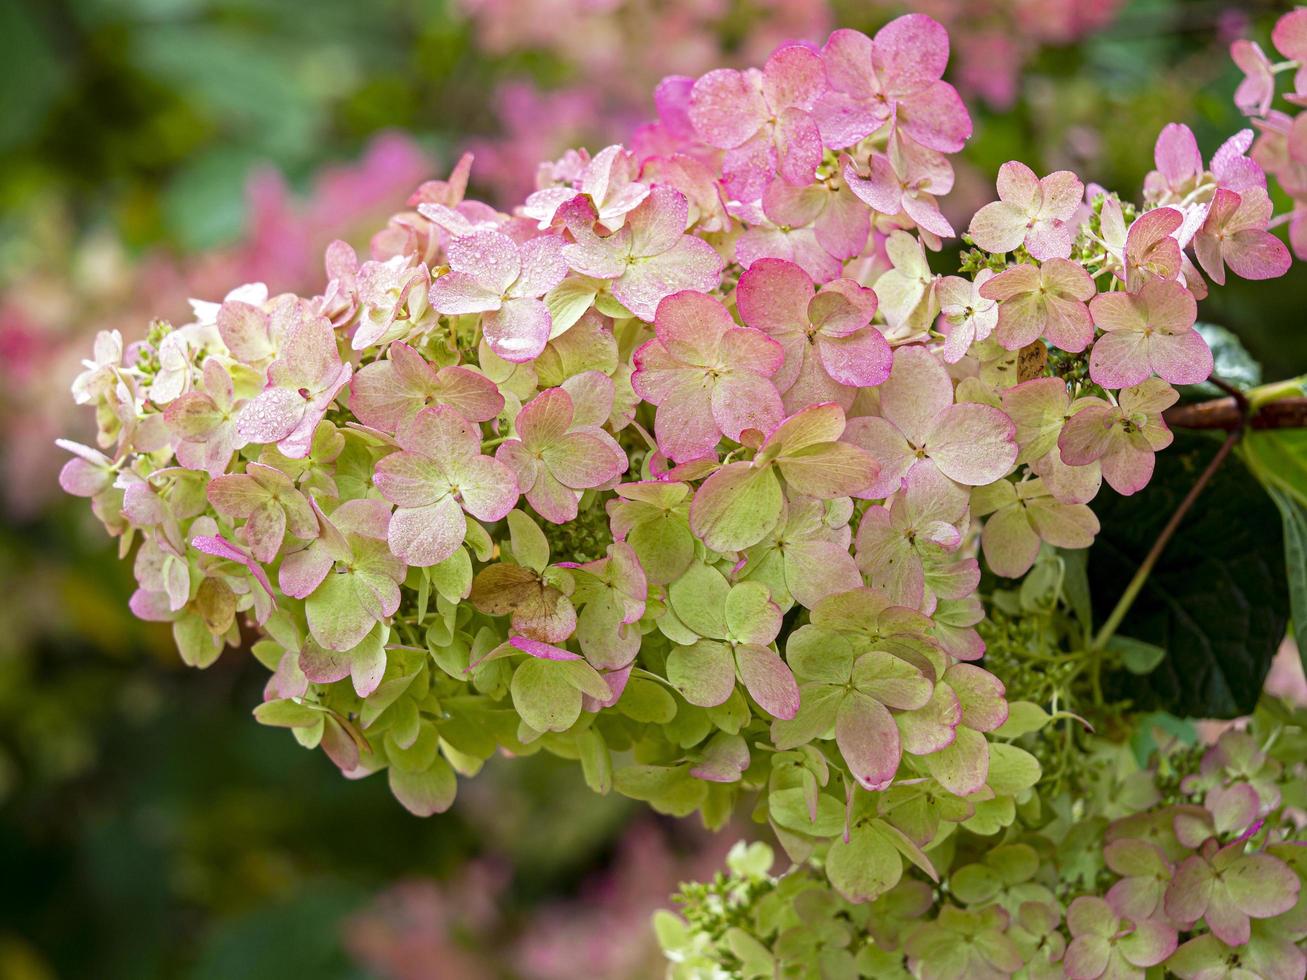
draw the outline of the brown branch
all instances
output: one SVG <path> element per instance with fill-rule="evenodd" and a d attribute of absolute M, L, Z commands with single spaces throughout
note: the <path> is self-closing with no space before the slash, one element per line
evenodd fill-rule
<path fill-rule="evenodd" d="M 1163 416 L 1167 424 L 1174 428 L 1236 430 L 1244 417 L 1244 409 L 1233 396 L 1213 400 L 1176 406 L 1166 411 Z M 1261 407 L 1247 423 L 1253 429 L 1307 428 L 1307 397 L 1292 397 L 1269 402 Z"/>

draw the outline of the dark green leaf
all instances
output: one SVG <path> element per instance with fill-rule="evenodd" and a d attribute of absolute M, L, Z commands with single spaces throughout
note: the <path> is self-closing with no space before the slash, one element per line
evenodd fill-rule
<path fill-rule="evenodd" d="M 1120 627 L 1121 633 L 1166 649 L 1167 657 L 1146 679 L 1127 674 L 1114 678 L 1116 695 L 1145 708 L 1159 708 L 1184 717 L 1233 717 L 1252 712 L 1273 656 L 1285 634 L 1289 609 L 1279 513 L 1246 468 L 1234 457 L 1225 461 L 1183 522 Z M 1179 434 L 1174 445 L 1158 454 L 1155 476 L 1145 491 L 1124 498 L 1104 489 L 1094 506 L 1103 530 L 1090 552 L 1089 581 L 1097 620 L 1105 620 L 1162 529 L 1217 449 L 1212 438 Z"/>
<path fill-rule="evenodd" d="M 1289 593 L 1294 637 L 1306 672 L 1307 668 L 1307 509 L 1294 497 L 1279 488 L 1268 486 L 1267 491 L 1281 511 L 1283 522 L 1285 564 Z"/>

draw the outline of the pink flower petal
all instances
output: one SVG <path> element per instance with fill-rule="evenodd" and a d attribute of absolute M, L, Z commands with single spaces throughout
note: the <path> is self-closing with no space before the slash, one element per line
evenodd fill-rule
<path fill-rule="evenodd" d="M 503 293 L 485 286 L 472 274 L 454 271 L 441 276 L 434 281 L 429 291 L 429 301 L 433 309 L 441 313 L 455 315 L 492 311 L 499 308 L 503 299 Z"/>
<path fill-rule="evenodd" d="M 1005 687 L 999 679 L 983 668 L 970 664 L 954 664 L 948 668 L 943 677 L 943 682 L 950 686 L 957 695 L 962 708 L 961 723 L 976 731 L 988 732 L 999 728 L 1008 719 L 1008 705 L 1005 699 Z"/>
<path fill-rule="evenodd" d="M 934 419 L 953 402 L 953 384 L 946 371 L 936 358 L 923 348 L 914 346 L 901 348 L 895 353 L 893 367 L 889 376 L 879 389 L 882 415 L 899 429 L 909 442 L 919 447 L 924 444 L 933 427 Z"/>
<path fill-rule="evenodd" d="M 645 257 L 663 254 L 677 245 L 687 228 L 689 207 L 687 197 L 674 188 L 666 185 L 655 186 L 647 198 L 626 217 L 631 234 L 631 253 L 635 256 Z"/>
<path fill-rule="evenodd" d="M 1141 331 L 1128 330 L 1105 334 L 1095 342 L 1090 359 L 1090 376 L 1095 383 L 1105 388 L 1118 389 L 1132 386 L 1140 383 L 1152 374 L 1149 353 L 1150 343 Z M 1102 294 L 1101 298 L 1123 294 Z"/>
<path fill-rule="evenodd" d="M 949 39 L 947 29 L 926 14 L 910 14 L 893 19 L 876 33 L 872 47 L 872 59 L 875 70 L 890 95 L 901 96 L 917 92 L 941 78 L 946 67 L 949 55 Z"/>
<path fill-rule="evenodd" d="M 828 82 L 839 91 L 860 99 L 869 98 L 872 93 L 870 79 L 874 48 L 873 40 L 859 31 L 848 29 L 838 29 L 831 33 L 820 53 Z M 887 41 L 887 53 L 893 55 L 894 43 Z"/>
<path fill-rule="evenodd" d="M 1102 458 L 1112 445 L 1112 435 L 1117 422 L 1117 417 L 1110 407 L 1102 401 L 1079 409 L 1068 419 L 1058 439 L 1062 461 L 1073 466 L 1083 466 Z"/>
<path fill-rule="evenodd" d="M 452 496 L 447 494 L 432 504 L 416 508 L 398 508 L 390 519 L 388 534 L 389 547 L 394 555 L 410 565 L 425 567 L 440 563 L 453 554 L 465 537 L 466 525 L 462 510 Z"/>
<path fill-rule="evenodd" d="M 532 298 L 515 298 L 507 300 L 496 310 L 485 314 L 482 319 L 482 328 L 488 346 L 504 360 L 517 363 L 533 360 L 543 351 L 551 332 L 552 320 L 547 308 L 541 300 Z"/>
<path fill-rule="evenodd" d="M 611 287 L 612 295 L 634 314 L 647 321 L 653 321 L 659 304 L 664 298 L 684 290 L 705 292 L 716 288 L 720 281 L 724 263 L 720 255 L 707 242 L 692 236 L 682 235 L 670 249 L 629 266 L 624 274 Z"/>
<path fill-rule="evenodd" d="M 449 482 L 442 467 L 434 460 L 422 454 L 411 452 L 395 452 L 384 457 L 376 463 L 372 481 L 388 501 L 399 506 L 412 508 L 426 506 L 447 493 Z"/>
<path fill-rule="evenodd" d="M 666 399 L 659 405 L 655 415 L 655 434 L 660 450 L 675 462 L 684 462 L 710 454 L 716 447 L 721 435 L 712 407 L 712 395 L 691 375 L 682 380 L 669 390 Z"/>
<path fill-rule="evenodd" d="M 773 718 L 787 720 L 794 718 L 798 711 L 800 698 L 798 686 L 790 669 L 773 649 L 759 645 L 743 644 L 735 647 L 735 655 L 740 677 L 751 697 Z"/>
<path fill-rule="evenodd" d="M 712 417 L 720 431 L 729 439 L 739 441 L 743 432 L 748 429 L 766 432 L 774 428 L 784 416 L 784 410 L 780 396 L 769 378 L 741 372 L 719 377 L 711 388 L 711 403 Z"/>
<path fill-rule="evenodd" d="M 553 475 L 566 486 L 581 489 L 600 486 L 607 483 L 622 473 L 627 467 L 627 456 L 603 430 L 595 429 L 591 431 L 579 431 L 568 434 L 544 451 L 543 459 Z"/>
<path fill-rule="evenodd" d="M 943 474 L 956 481 L 967 485 L 980 486 L 1000 478 L 1009 472 L 1017 457 L 1015 426 L 1009 418 L 996 408 L 977 404 L 962 404 L 949 407 L 937 416 L 924 448 Z"/>
<path fill-rule="evenodd" d="M 832 379 L 842 384 L 859 388 L 875 387 L 882 384 L 890 375 L 894 357 L 886 339 L 876 328 L 868 326 L 848 336 L 840 337 L 818 336 L 816 346 L 823 366 Z"/>
<path fill-rule="evenodd" d="M 850 691 L 841 703 L 836 715 L 835 733 L 837 745 L 854 778 L 864 789 L 874 792 L 887 788 L 897 774 L 901 753 L 899 730 L 888 710 L 878 701 L 858 691 Z"/>
<path fill-rule="evenodd" d="M 518 247 L 512 239 L 498 231 L 485 230 L 463 237 L 456 237 L 447 245 L 447 255 L 450 267 L 457 273 L 465 274 L 486 291 L 503 296 L 518 278 L 522 268 Z"/>
<path fill-rule="evenodd" d="M 753 262 L 741 277 L 737 287 L 736 300 L 740 315 L 745 324 L 768 333 L 778 339 L 804 330 L 808 322 L 808 303 L 816 293 L 811 278 L 794 263 L 774 258 L 764 258 Z"/>
<path fill-rule="evenodd" d="M 1184 124 L 1171 123 L 1164 127 L 1156 141 L 1154 155 L 1157 168 L 1174 188 L 1200 176 L 1204 171 L 1203 159 L 1192 131 Z"/>
<path fill-rule="evenodd" d="M 288 436 L 303 417 L 306 406 L 305 399 L 296 391 L 289 388 L 269 387 L 248 403 L 237 418 L 237 433 L 249 442 L 264 444 L 273 444 Z"/>
<path fill-rule="evenodd" d="M 900 489 L 903 481 L 916 459 L 915 452 L 895 426 L 887 420 L 879 417 L 860 417 L 849 420 L 843 439 L 864 449 L 880 466 L 879 474 L 875 482 L 859 495 L 868 499 L 884 499 Z"/>
<path fill-rule="evenodd" d="M 671 356 L 684 365 L 705 366 L 715 363 L 724 335 L 737 327 L 729 313 L 719 301 L 701 292 L 686 290 L 669 295 L 658 304 L 654 327 L 657 338 Z"/>
<path fill-rule="evenodd" d="M 516 427 L 520 439 L 530 450 L 541 450 L 560 441 L 572 426 L 574 417 L 574 406 L 570 394 L 564 388 L 551 388 L 542 392 L 521 409 L 516 418 Z"/>
<path fill-rule="evenodd" d="M 768 108 L 761 91 L 760 79 L 751 78 L 748 74 L 729 69 L 719 69 L 707 73 L 696 81 L 691 91 L 689 116 L 695 128 L 706 143 L 722 148 L 738 147 L 752 136 L 768 117 Z"/>
<path fill-rule="evenodd" d="M 989 252 L 1000 253 L 1011 252 L 1025 241 L 1028 218 L 1023 211 L 1003 201 L 984 205 L 972 218 L 967 232 L 981 249 Z"/>
<path fill-rule="evenodd" d="M 1177 385 L 1195 384 L 1206 380 L 1211 374 L 1214 366 L 1213 355 L 1206 341 L 1196 330 L 1188 329 L 1175 334 L 1157 333 L 1151 339 L 1149 349 L 1149 362 L 1154 373 L 1169 383 Z"/>
<path fill-rule="evenodd" d="M 809 109 L 826 88 L 825 73 L 821 59 L 817 53 L 805 45 L 790 43 L 778 47 L 768 59 L 763 69 L 762 86 L 764 97 L 773 111 L 788 107 Z"/>
<path fill-rule="evenodd" d="M 397 443 L 406 451 L 418 453 L 444 464 L 450 460 L 479 455 L 481 442 L 479 428 L 448 406 L 438 405 L 426 408 L 417 414 L 412 421 L 397 434 Z"/>
<path fill-rule="evenodd" d="M 937 81 L 923 90 L 901 98 L 897 106 L 896 122 L 906 136 L 925 147 L 943 153 L 955 153 L 960 151 L 973 133 L 973 123 L 964 103 L 956 89 L 947 82 Z"/>
<path fill-rule="evenodd" d="M 490 457 L 478 455 L 467 459 L 452 461 L 450 477 L 456 484 L 462 507 L 472 516 L 487 523 L 502 520 L 517 502 L 518 488 L 515 476 L 504 464 Z"/>
<path fill-rule="evenodd" d="M 563 242 L 555 236 L 549 235 L 529 240 L 519 247 L 521 267 L 519 276 L 508 291 L 509 296 L 539 298 L 559 284 L 566 275 L 568 268 L 562 252 Z"/>

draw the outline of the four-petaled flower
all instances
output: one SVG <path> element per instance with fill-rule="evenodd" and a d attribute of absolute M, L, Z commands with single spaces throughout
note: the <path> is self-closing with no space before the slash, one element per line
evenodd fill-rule
<path fill-rule="evenodd" d="M 520 246 L 504 233 L 486 229 L 467 236 L 454 238 L 446 248 L 451 271 L 435 280 L 430 289 L 430 303 L 435 310 L 447 314 L 483 313 L 481 324 L 486 343 L 495 354 L 511 362 L 531 361 L 541 353 L 550 336 L 553 321 L 541 297 L 564 279 L 567 269 L 560 240 L 553 236 L 537 237 Z"/>
<path fill-rule="evenodd" d="M 616 231 L 624 224 L 627 214 L 641 203 L 650 193 L 649 185 L 637 179 L 640 169 L 638 157 L 619 145 L 609 145 L 587 162 L 579 178 L 560 186 L 546 187 L 531 194 L 526 201 L 521 213 L 538 221 L 540 230 L 551 226 L 560 207 L 580 194 L 588 197 L 596 212 L 600 224 L 609 231 Z"/>
<path fill-rule="evenodd" d="M 609 288 L 613 297 L 634 315 L 652 322 L 659 303 L 669 295 L 684 290 L 710 291 L 719 284 L 724 263 L 720 255 L 703 239 L 684 234 L 690 210 L 686 196 L 668 185 L 658 185 L 638 207 L 628 214 L 625 226 L 604 238 L 594 232 L 595 210 L 586 197 L 576 197 L 559 210 L 574 240 L 564 247 L 564 257 L 573 270 L 589 277 L 611 281 Z"/>
<path fill-rule="evenodd" d="M 991 268 L 979 271 L 974 281 L 957 276 L 944 277 L 937 282 L 936 293 L 940 304 L 941 326 L 947 325 L 946 337 L 940 353 L 944 361 L 951 364 L 959 361 L 973 345 L 988 338 L 996 326 L 999 318 L 998 301 L 984 296 L 982 289 L 996 274 Z"/>
<path fill-rule="evenodd" d="M 955 88 L 941 80 L 949 58 L 949 35 L 939 23 L 924 14 L 910 14 L 889 22 L 872 39 L 857 31 L 844 29 L 833 32 L 821 52 L 830 89 L 816 107 L 822 136 L 829 147 L 850 147 L 890 122 L 896 132 L 929 149 L 946 153 L 958 152 L 972 133 L 972 121 Z"/>
<path fill-rule="evenodd" d="M 1057 171 L 1041 179 L 1027 165 L 1011 160 L 1000 168 L 997 185 L 1000 200 L 984 206 L 972 218 L 969 233 L 979 247 L 990 252 L 1010 252 L 1024 244 L 1031 256 L 1040 261 L 1068 258 L 1077 228 L 1072 219 L 1081 205 L 1084 189 L 1083 183 L 1070 171 Z"/>
<path fill-rule="evenodd" d="M 519 497 L 515 473 L 496 460 L 481 453 L 480 430 L 451 407 L 433 406 L 421 411 L 397 433 L 396 441 L 401 450 L 378 460 L 373 481 L 384 497 L 397 507 L 388 526 L 388 540 L 394 554 L 412 566 L 432 566 L 449 557 L 462 543 L 466 530 L 464 512 L 481 521 L 497 521 L 505 517 Z"/>
<path fill-rule="evenodd" d="M 793 412 L 814 404 L 835 401 L 847 410 L 852 404 L 859 388 L 877 387 L 889 376 L 892 360 L 890 346 L 878 329 L 869 323 L 877 308 L 876 293 L 848 279 L 836 279 L 817 291 L 805 271 L 791 262 L 770 258 L 756 261 L 741 277 L 737 290 L 737 305 L 744 324 L 763 331 L 782 346 L 786 360 L 773 379 L 787 411 Z"/>
<path fill-rule="evenodd" d="M 822 138 L 810 111 L 827 86 L 820 57 L 812 49 L 800 44 L 786 44 L 774 51 L 762 70 L 715 69 L 696 81 L 690 93 L 689 118 L 704 141 L 727 151 L 722 165 L 725 183 L 738 200 L 756 200 L 773 175 L 779 173 L 787 182 L 801 186 L 810 183 L 822 156 Z"/>
<path fill-rule="evenodd" d="M 867 450 L 880 463 L 879 479 L 858 496 L 881 500 L 897 490 L 913 468 L 933 464 L 946 478 L 971 487 L 987 484 L 1007 474 L 1017 458 L 1014 424 L 998 409 L 978 403 L 954 403 L 953 382 L 942 365 L 925 348 L 909 347 L 897 351 L 889 378 L 879 388 L 881 416 L 851 418 L 846 439 Z"/>
<path fill-rule="evenodd" d="M 1161 919 L 1134 920 L 1121 917 L 1102 899 L 1096 896 L 1081 896 L 1073 901 L 1067 910 L 1067 924 L 1072 936 L 1063 960 L 1066 976 L 1072 980 L 1097 980 L 1101 977 L 1113 980 L 1143 980 L 1146 969 L 1162 962 L 1175 951 L 1177 944 L 1176 930 Z"/>
<path fill-rule="evenodd" d="M 982 534 L 982 546 L 987 563 L 994 573 L 1010 578 L 1020 577 L 1033 566 L 1042 541 L 1059 548 L 1082 549 L 1090 546 L 1099 530 L 1099 522 L 1091 509 L 1085 504 L 1060 502 L 1039 478 L 1014 483 L 1002 480 L 973 491 L 971 504 L 974 517 L 987 517 Z"/>
<path fill-rule="evenodd" d="M 782 626 L 782 614 L 764 586 L 754 581 L 731 585 L 717 569 L 701 564 L 694 564 L 669 589 L 670 607 L 682 629 L 689 628 L 688 645 L 677 646 L 667 658 L 667 680 L 692 704 L 708 708 L 724 703 L 734 691 L 737 677 L 757 703 L 774 719 L 792 719 L 800 705 L 800 692 L 790 669 L 771 645 Z"/>
<path fill-rule="evenodd" d="M 1194 238 L 1194 252 L 1204 271 L 1218 284 L 1225 284 L 1226 267 L 1242 278 L 1252 280 L 1276 278 L 1287 272 L 1292 262 L 1288 249 L 1278 238 L 1266 229 L 1273 210 L 1272 202 L 1264 189 L 1252 186 L 1241 194 L 1222 188 L 1217 190 L 1203 224 Z"/>
<path fill-rule="evenodd" d="M 358 308 L 358 322 L 351 339 L 351 348 L 356 351 L 384 345 L 419 328 L 424 315 L 428 312 L 430 273 L 425 265 L 414 266 L 410 256 L 398 255 L 384 262 L 366 261 L 357 272 L 354 286 L 357 292 Z"/>
<path fill-rule="evenodd" d="M 1193 384 L 1206 380 L 1213 368 L 1212 354 L 1206 342 L 1194 328 L 1198 307 L 1191 293 L 1177 282 L 1153 279 L 1135 293 L 1118 292 L 1102 293 L 1093 298 L 1089 308 L 1094 324 L 1105 333 L 1095 343 L 1090 356 L 1090 376 L 1095 383 L 1105 388 L 1119 389 L 1137 385 L 1153 374 L 1172 384 Z"/>
<path fill-rule="evenodd" d="M 722 436 L 738 442 L 745 430 L 771 431 L 784 415 L 782 401 L 771 379 L 781 368 L 785 357 L 781 345 L 757 329 L 737 326 L 726 309 L 716 298 L 688 290 L 668 297 L 659 304 L 655 320 L 655 337 L 635 351 L 632 385 L 641 398 L 657 406 L 654 431 L 661 451 L 677 463 L 712 454 Z"/>
<path fill-rule="evenodd" d="M 241 532 L 253 556 L 260 562 L 272 562 L 279 552 L 287 530 L 294 537 L 308 541 L 317 538 L 318 522 L 308 501 L 285 473 L 271 466 L 251 461 L 243 473 L 220 475 L 211 480 L 206 489 L 208 499 L 217 512 L 227 517 L 246 521 Z"/>
<path fill-rule="evenodd" d="M 243 408 L 236 422 L 236 435 L 247 442 L 268 444 L 274 443 L 289 458 L 303 458 L 309 453 L 315 429 L 351 376 L 351 364 L 341 362 L 334 329 L 325 317 L 313 316 L 296 320 L 267 370 L 268 386 Z"/>
<path fill-rule="evenodd" d="M 353 376 L 350 386 L 350 408 L 362 423 L 393 434 L 425 408 L 437 403 L 453 408 L 471 422 L 486 422 L 496 417 L 504 405 L 504 398 L 493 381 L 478 372 L 459 366 L 450 366 L 437 369 L 409 345 L 396 341 L 387 348 L 387 359 L 374 361 L 364 366 Z"/>
<path fill-rule="evenodd" d="M 233 381 L 229 372 L 217 359 L 210 357 L 205 362 L 202 375 L 203 390 L 194 390 L 185 393 L 169 404 L 164 414 L 169 430 L 177 440 L 175 451 L 179 462 L 188 468 L 206 470 L 212 477 L 224 473 L 235 451 L 243 448 L 247 440 L 238 433 L 236 422 L 238 411 Z"/>
<path fill-rule="evenodd" d="M 939 238 L 953 238 L 956 232 L 939 209 L 937 197 L 948 193 L 953 187 L 954 173 L 951 165 L 943 154 L 903 140 L 892 139 L 885 153 L 873 152 L 868 161 L 868 175 L 864 177 L 850 160 L 846 162 L 842 173 L 852 192 L 876 212 L 892 217 L 904 214 L 921 228 Z"/>
<path fill-rule="evenodd" d="M 978 583 L 980 572 L 975 558 L 956 559 L 968 521 L 968 493 L 940 475 L 938 470 L 928 465 L 913 467 L 907 476 L 904 488 L 888 506 L 873 506 L 864 513 L 855 541 L 858 566 L 869 584 L 896 604 L 931 612 L 939 599 L 959 599 L 969 594 Z"/>
<path fill-rule="evenodd" d="M 1037 267 L 1026 264 L 1014 266 L 1000 273 L 981 287 L 981 296 L 999 302 L 996 339 L 1007 350 L 1020 350 L 1045 335 L 1056 347 L 1071 353 L 1083 351 L 1093 339 L 1093 326 L 1086 303 L 1097 293 L 1093 280 L 1081 265 L 1066 259 L 1054 258 Z"/>
<path fill-rule="evenodd" d="M 305 612 L 310 635 L 326 651 L 345 652 L 358 646 L 378 621 L 395 613 L 400 603 L 400 586 L 405 574 L 404 562 L 386 545 L 391 515 L 385 501 L 367 498 L 344 501 L 329 517 L 317 510 L 319 533 L 306 547 L 285 556 L 278 572 L 280 590 L 291 598 L 305 599 Z M 343 660 L 337 676 L 310 675 L 310 679 L 328 682 L 352 672 L 359 695 L 366 696 L 379 684 L 386 664 L 384 653 L 356 664 Z M 326 669 L 325 658 L 317 657 L 316 666 Z"/>
<path fill-rule="evenodd" d="M 1078 401 L 1058 440 L 1062 460 L 1072 466 L 1084 466 L 1097 460 L 1101 465 L 1103 478 L 1121 495 L 1131 495 L 1144 487 L 1152 477 L 1155 453 L 1171 444 L 1174 438 L 1162 417 L 1162 412 L 1178 400 L 1178 393 L 1165 382 L 1156 378 L 1150 378 L 1140 384 L 1120 391 L 1116 406 L 1097 399 L 1083 399 Z"/>
<path fill-rule="evenodd" d="M 515 424 L 517 438 L 504 441 L 494 456 L 516 474 L 517 487 L 539 514 L 553 523 L 561 524 L 576 519 L 581 491 L 610 483 L 628 467 L 626 454 L 612 437 L 600 427 L 607 420 L 611 397 L 577 405 L 565 387 L 542 391 L 517 414 Z M 583 384 L 612 386 L 610 380 L 596 371 L 580 376 Z"/>
<path fill-rule="evenodd" d="M 1202 919 L 1217 938 L 1230 946 L 1241 946 L 1250 940 L 1250 920 L 1277 916 L 1291 909 L 1296 902 L 1301 884 L 1293 869 L 1271 854 L 1246 852 L 1242 840 L 1217 849 L 1214 839 L 1198 853 L 1187 858 L 1177 867 L 1164 900 L 1165 915 L 1187 929 Z"/>

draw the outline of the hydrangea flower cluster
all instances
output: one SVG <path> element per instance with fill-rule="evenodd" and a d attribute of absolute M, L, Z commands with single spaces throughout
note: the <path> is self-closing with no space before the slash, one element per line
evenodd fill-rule
<path fill-rule="evenodd" d="M 934 869 L 913 870 L 869 904 L 852 903 L 809 868 L 772 878 L 773 852 L 765 844 L 737 845 L 728 860 L 728 873 L 705 885 L 682 885 L 679 915 L 659 911 L 654 923 L 675 978 L 809 976 L 939 979 L 1007 977 L 1134 980 L 1163 975 L 1195 980 L 1214 978 L 1300 978 L 1307 974 L 1307 892 L 1302 888 L 1307 848 L 1293 811 L 1304 803 L 1301 740 L 1307 712 L 1267 700 L 1246 730 L 1229 730 L 1204 752 L 1175 741 L 1142 769 L 1128 750 L 1099 739 L 1089 757 L 1090 784 L 1035 805 L 1027 799 L 1018 822 L 995 838 L 987 821 L 968 821 L 941 847 L 930 849 Z M 1030 702 L 1017 702 L 1001 734 L 1023 739 L 1049 719 Z M 912 816 L 898 809 L 886 817 L 908 834 L 917 833 Z"/>
<path fill-rule="evenodd" d="M 135 564 L 137 615 L 171 623 L 185 662 L 206 667 L 253 625 L 255 655 L 273 673 L 255 717 L 325 751 L 349 778 L 384 770 L 397 799 L 416 814 L 440 813 L 491 754 L 548 751 L 580 761 L 589 783 L 719 827 L 747 797 L 796 858 L 820 854 L 831 883 L 847 901 L 870 902 L 890 891 L 911 865 L 936 875 L 928 852 L 963 826 L 1005 828 L 1041 774 L 1037 758 L 1002 734 L 1012 718 L 1004 684 L 982 665 L 980 570 L 1018 579 L 1047 547 L 1086 548 L 1099 529 L 1088 504 L 1104 480 L 1121 495 L 1141 491 L 1171 437 L 1161 413 L 1213 366 L 1194 321 L 1204 275 L 1275 276 L 1288 262 L 1259 210 L 1223 205 L 1222 193 L 1245 194 L 1259 169 L 1238 147 L 1223 151 L 1210 196 L 1172 187 L 1172 129 L 1162 135 L 1150 199 L 1137 207 L 1064 171 L 1041 176 L 1015 161 L 999 171 L 996 200 L 973 218 L 960 275 L 936 275 L 928 258 L 954 230 L 937 207 L 972 121 L 945 73 L 949 37 L 931 17 L 909 14 L 868 35 L 837 30 L 824 45 L 782 44 L 761 68 L 664 79 L 656 94 L 658 117 L 627 147 L 574 152 L 540 169 L 537 190 L 511 215 L 465 197 L 470 160 L 420 188 L 361 258 L 341 242 L 327 248 L 325 290 L 309 299 L 245 285 L 131 347 L 104 333 L 73 392 L 99 419 L 99 448 L 72 445 L 62 484 L 86 498 Z"/>

